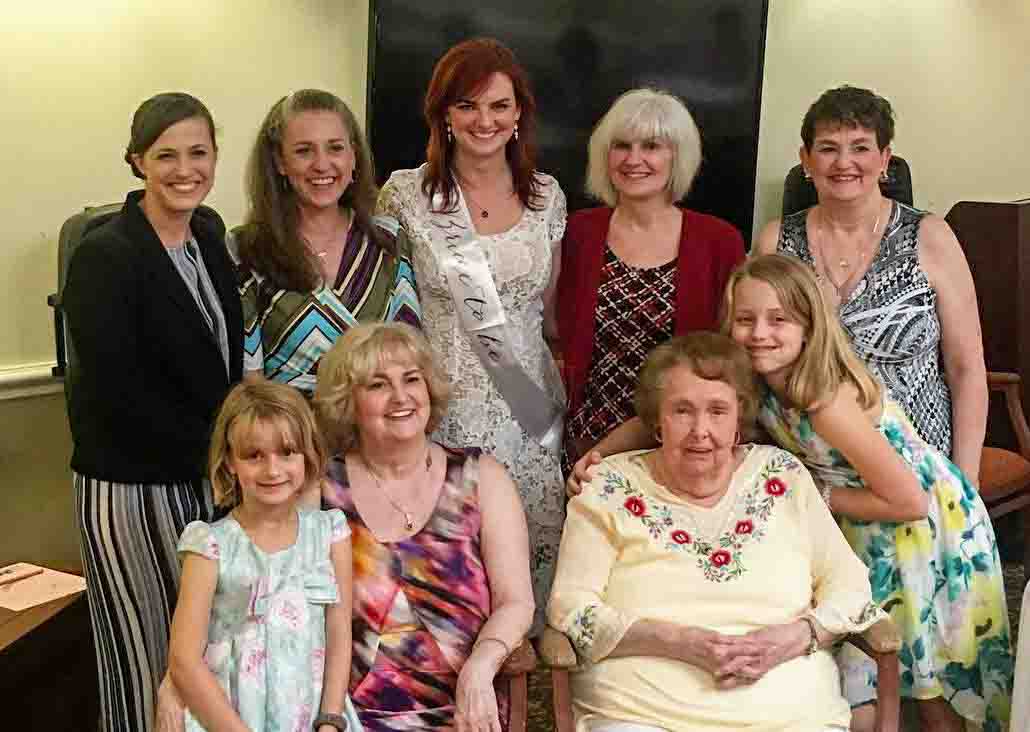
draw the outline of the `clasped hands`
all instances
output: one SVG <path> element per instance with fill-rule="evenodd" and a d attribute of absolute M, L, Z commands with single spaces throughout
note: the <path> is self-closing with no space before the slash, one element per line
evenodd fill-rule
<path fill-rule="evenodd" d="M 719 689 L 730 689 L 757 681 L 773 668 L 804 653 L 810 638 L 809 626 L 801 620 L 791 623 L 771 626 L 740 635 L 729 635 L 706 629 L 692 628 L 684 631 L 686 651 L 684 660 L 711 673 Z"/>

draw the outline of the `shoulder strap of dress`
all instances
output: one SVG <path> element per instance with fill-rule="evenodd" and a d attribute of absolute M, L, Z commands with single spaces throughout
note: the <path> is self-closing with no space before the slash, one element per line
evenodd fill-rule
<path fill-rule="evenodd" d="M 806 225 L 808 209 L 784 217 L 781 221 L 780 231 L 777 246 L 777 252 L 792 255 L 806 261 L 811 261 L 811 256 L 807 236 Z"/>

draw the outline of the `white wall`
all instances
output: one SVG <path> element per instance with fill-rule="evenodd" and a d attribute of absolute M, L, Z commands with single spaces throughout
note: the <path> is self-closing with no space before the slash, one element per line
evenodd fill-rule
<path fill-rule="evenodd" d="M 871 88 L 892 102 L 896 112 L 897 130 L 894 150 L 911 164 L 915 204 L 943 215 L 959 200 L 1012 200 L 1030 196 L 1030 3 L 1022 0 L 866 0 L 859 3 L 836 0 L 770 0 L 760 133 L 755 230 L 780 212 L 783 176 L 798 160 L 801 120 L 809 105 L 826 89 L 845 83 Z"/>
<path fill-rule="evenodd" d="M 242 167 L 255 130 L 273 100 L 293 89 L 313 85 L 337 92 L 363 117 L 368 19 L 366 0 L 179 0 L 173 3 L 146 3 L 139 0 L 42 0 L 5 4 L 0 35 L 0 140 L 0 199 L 3 203 L 4 245 L 0 250 L 0 467 L 6 501 L 0 516 L 0 565 L 15 559 L 73 561 L 77 553 L 67 466 L 71 448 L 60 394 L 13 399 L 3 383 L 52 360 L 52 330 L 44 296 L 56 288 L 56 238 L 62 221 L 84 205 L 121 200 L 134 181 L 121 159 L 133 110 L 141 100 L 162 90 L 188 90 L 207 102 L 221 128 L 219 174 L 210 201 L 233 226 L 243 217 Z M 898 112 L 897 150 L 912 164 L 917 204 L 944 213 L 959 199 L 1011 199 L 1030 196 L 1030 102 L 1027 45 L 1030 40 L 1030 4 L 1022 0 L 869 0 L 859 3 L 830 0 L 771 0 L 759 148 L 756 227 L 779 213 L 783 175 L 795 163 L 802 114 L 821 91 L 842 83 L 869 86 L 890 99 Z"/>
<path fill-rule="evenodd" d="M 367 2 L 360 0 L 184 0 L 156 3 L 135 0 L 39 0 L 4 4 L 0 38 L 0 172 L 0 189 L 4 226 L 0 263 L 0 470 L 5 498 L 0 517 L 0 565 L 18 559 L 73 562 L 77 555 L 68 466 L 71 448 L 61 394 L 13 399 L 3 384 L 45 369 L 53 358 L 53 333 L 45 296 L 56 289 L 57 237 L 62 221 L 85 205 L 122 201 L 126 191 L 138 184 L 122 160 L 132 114 L 142 100 L 161 91 L 186 90 L 207 103 L 220 129 L 220 157 L 215 187 L 208 200 L 232 226 L 241 222 L 245 206 L 241 180 L 244 162 L 258 125 L 273 101 L 295 88 L 318 87 L 337 92 L 363 118 L 366 62 Z"/>

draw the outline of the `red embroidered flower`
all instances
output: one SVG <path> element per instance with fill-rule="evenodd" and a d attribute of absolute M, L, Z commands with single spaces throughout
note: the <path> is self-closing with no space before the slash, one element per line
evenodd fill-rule
<path fill-rule="evenodd" d="M 672 532 L 671 536 L 674 542 L 678 544 L 687 544 L 691 543 L 692 539 L 688 533 L 682 530 L 676 530 Z"/>
<path fill-rule="evenodd" d="M 753 524 L 751 520 L 743 520 L 737 522 L 735 529 L 735 534 L 751 534 L 753 530 Z"/>
<path fill-rule="evenodd" d="M 631 514 L 637 517 L 643 516 L 646 512 L 646 508 L 644 502 L 640 499 L 636 497 L 630 497 L 625 501 L 624 506 Z"/>
<path fill-rule="evenodd" d="M 786 486 L 783 481 L 778 478 L 771 478 L 765 482 L 765 489 L 768 494 L 772 496 L 782 496 L 786 491 Z"/>
<path fill-rule="evenodd" d="M 721 567 L 729 564 L 732 558 L 730 552 L 723 550 L 717 550 L 710 555 L 710 560 L 713 565 L 717 567 Z"/>

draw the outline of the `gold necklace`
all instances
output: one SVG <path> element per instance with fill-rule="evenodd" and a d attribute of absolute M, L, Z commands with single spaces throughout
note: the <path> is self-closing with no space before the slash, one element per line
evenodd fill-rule
<path fill-rule="evenodd" d="M 855 272 L 848 273 L 851 268 L 851 261 L 842 255 L 837 263 L 839 268 L 846 273 L 843 279 L 838 283 L 833 276 L 825 255 L 824 243 L 827 236 L 825 222 L 825 212 L 820 208 L 818 225 L 819 235 L 816 242 L 818 250 L 818 255 L 822 266 L 816 269 L 816 277 L 819 282 L 828 281 L 833 287 L 839 300 L 843 289 Z M 855 268 L 856 272 L 861 268 L 861 264 L 865 261 L 868 245 L 873 242 L 878 243 L 876 234 L 880 224 L 882 209 L 882 204 L 878 210 L 869 238 L 858 251 L 858 256 L 855 261 Z"/>
<path fill-rule="evenodd" d="M 346 226 L 341 239 L 337 230 L 326 239 L 327 243 L 324 247 L 318 248 L 308 237 L 301 235 L 311 252 L 321 259 L 325 259 L 332 253 L 331 250 L 336 248 L 335 245 L 342 240 L 344 246 L 349 236 L 353 220 L 353 216 L 346 215 Z"/>
<path fill-rule="evenodd" d="M 486 219 L 489 217 L 489 210 L 475 199 L 471 194 L 469 190 L 470 186 L 460 175 L 454 174 L 467 203 L 471 203 L 479 210 L 481 218 Z M 504 197 L 507 198 L 514 194 L 514 189 Z"/>
<path fill-rule="evenodd" d="M 414 521 L 411 513 L 393 498 L 385 489 L 382 484 L 381 479 L 365 456 L 358 451 L 364 466 L 373 479 L 379 492 L 385 497 L 392 507 L 402 515 L 404 520 L 405 529 L 410 532 L 414 529 Z M 431 443 L 427 445 L 425 460 L 425 470 L 428 473 L 432 465 Z"/>

